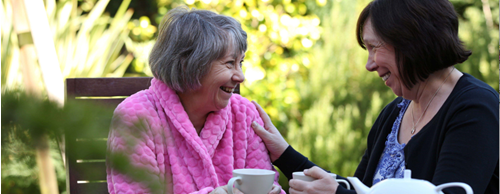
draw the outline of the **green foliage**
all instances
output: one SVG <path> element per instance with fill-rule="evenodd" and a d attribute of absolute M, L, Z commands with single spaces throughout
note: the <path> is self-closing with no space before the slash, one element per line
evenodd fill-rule
<path fill-rule="evenodd" d="M 52 162 L 56 168 L 59 190 L 64 192 L 66 188 L 66 173 L 63 166 L 58 143 L 61 136 L 72 137 L 76 134 L 80 137 L 94 137 L 98 130 L 108 129 L 114 110 L 105 106 L 82 102 L 68 101 L 64 107 L 60 107 L 55 103 L 19 92 L 6 91 L 2 96 L 1 141 L 2 161 L 2 192 L 9 193 L 40 193 L 38 185 L 38 169 L 35 150 L 40 147 L 38 140 L 44 135 L 48 135 L 51 140 L 50 145 Z M 119 172 L 129 175 L 133 180 L 138 182 L 143 181 L 148 183 L 148 187 L 155 193 L 164 189 L 163 185 L 159 184 L 158 178 L 147 173 L 147 169 L 132 166 L 128 157 L 123 153 L 119 152 L 107 153 L 109 160 L 115 169 Z M 106 155 L 106 149 L 99 144 L 89 144 L 84 148 L 72 148 L 72 150 L 81 150 L 80 156 L 88 155 Z M 138 134 L 123 135 L 127 137 L 127 151 L 133 150 L 136 144 L 134 137 Z M 138 129 L 143 129 L 144 124 L 138 123 Z M 98 172 L 80 172 L 90 174 L 102 174 Z M 72 144 L 66 146 L 77 146 Z"/>
<path fill-rule="evenodd" d="M 459 32 L 460 37 L 468 49 L 472 50 L 472 54 L 467 61 L 456 66 L 461 71 L 468 73 L 485 82 L 498 91 L 499 89 L 498 81 L 499 77 L 499 64 L 497 59 L 498 55 L 497 51 L 499 40 L 499 25 L 499 0 L 490 0 L 484 2 L 488 2 L 492 13 L 485 12 L 485 10 L 483 2 L 478 0 L 465 0 L 463 1 L 451 1 L 456 5 L 462 3 L 468 3 L 464 10 L 460 21 Z"/>
<path fill-rule="evenodd" d="M 10 132 L 3 132 L 10 129 L 2 128 L 2 144 L 1 151 L 2 155 L 1 159 L 2 173 L 1 172 L 2 183 L 1 187 L 2 193 L 40 193 L 39 183 L 38 168 L 36 161 L 36 154 L 32 144 L 28 144 L 20 139 L 26 138 L 31 139 L 31 137 L 26 137 L 27 132 L 19 128 L 12 127 Z M 50 151 L 51 161 L 55 167 L 59 191 L 65 191 L 66 187 L 66 175 L 62 159 L 56 141 L 52 140 L 50 143 Z M 23 135 L 25 137 L 16 137 L 19 135 Z M 23 133 L 19 133 L 20 130 L 25 132 Z"/>
<path fill-rule="evenodd" d="M 50 145 L 50 153 L 56 172 L 60 192 L 66 190 L 66 173 L 62 161 L 58 143 L 64 134 L 66 128 L 68 132 L 87 131 L 88 129 L 108 127 L 113 110 L 91 104 L 73 103 L 66 104 L 64 108 L 59 107 L 56 103 L 46 100 L 42 100 L 37 97 L 27 95 L 21 92 L 16 92 L 6 91 L 2 96 L 1 138 L 2 166 L 2 192 L 9 193 L 39 193 L 38 180 L 38 167 L 36 163 L 36 148 L 40 147 L 39 140 L 42 135 L 47 135 L 51 138 Z M 91 147 L 87 149 L 96 152 L 97 150 Z M 95 118 L 109 118 L 96 120 Z"/>
<path fill-rule="evenodd" d="M 133 54 L 122 51 L 126 40 L 130 39 L 129 34 L 130 30 L 127 25 L 133 13 L 133 10 L 127 10 L 131 0 L 122 1 L 113 18 L 104 12 L 109 0 L 105 0 L 99 1 L 94 4 L 84 4 L 79 8 L 76 0 L 46 0 L 45 2 L 48 20 L 52 32 L 52 36 L 57 53 L 58 59 L 63 77 L 120 77 L 124 75 L 129 65 L 133 59 Z M 19 65 L 19 47 L 17 34 L 13 32 L 12 13 L 12 9 L 9 0 L 1 0 L 0 13 L 3 25 L 2 29 L 2 90 L 23 88 L 21 72 Z M 40 76 L 39 68 L 35 65 L 36 69 L 32 70 L 37 73 L 35 80 L 40 80 L 40 87 L 43 88 L 44 86 Z"/>
<path fill-rule="evenodd" d="M 10 76 L 11 79 L 7 79 L 10 77 L 7 75 L 13 75 L 19 72 L 17 71 L 19 63 L 17 62 L 13 63 L 12 60 L 19 60 L 13 56 L 19 52 L 17 35 L 16 37 L 14 32 L 13 34 L 13 29 L 12 25 L 13 23 L 11 7 L 10 2 L 4 2 L 4 0 L 1 0 L 0 5 L 0 17 L 2 25 L 1 30 L 1 70 L 2 74 L 1 79 L 2 92 L 6 85 L 11 85 L 14 87 L 19 87 L 15 80 L 12 78 L 15 76 Z"/>
<path fill-rule="evenodd" d="M 68 0 L 63 1 L 59 1 L 53 12 L 49 12 L 49 22 L 54 31 L 53 36 L 61 67 L 64 77 L 91 77 L 122 76 L 132 59 L 131 55 L 127 55 L 120 53 L 125 41 L 128 37 L 128 30 L 126 26 L 133 13 L 133 10 L 127 10 L 130 0 L 123 1 L 117 12 L 113 18 L 108 15 L 104 11 L 109 1 L 98 1 L 92 8 L 88 14 L 82 16 L 82 10 L 79 10 L 75 2 Z"/>

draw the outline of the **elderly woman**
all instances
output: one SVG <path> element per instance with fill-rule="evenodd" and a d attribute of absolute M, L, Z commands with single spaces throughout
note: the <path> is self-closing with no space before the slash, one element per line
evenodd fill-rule
<path fill-rule="evenodd" d="M 454 65 L 464 62 L 472 52 L 465 50 L 458 36 L 458 20 L 452 4 L 446 0 L 374 0 L 365 7 L 359 17 L 356 31 L 359 45 L 369 52 L 366 69 L 371 72 L 376 72 L 381 79 L 398 97 L 384 108 L 375 122 L 368 136 L 367 148 L 354 175 L 366 185 L 371 186 L 385 179 L 392 178 L 402 178 L 404 169 L 412 169 L 412 178 L 423 179 L 437 185 L 450 182 L 463 182 L 471 186 L 475 194 L 489 193 L 499 193 L 499 148 L 499 94 L 488 85 L 470 75 L 455 69 Z M 288 144 L 280 135 L 263 110 L 259 108 L 265 124 L 265 129 L 256 123 L 252 126 L 264 141 L 270 152 L 271 160 L 290 179 L 292 172 L 305 170 L 303 173 L 319 179 L 309 184 L 299 180 L 290 180 L 290 193 L 356 193 L 342 187 L 326 173 L 292 148 Z M 444 189 L 444 193 L 463 193 L 462 188 Z"/>
<path fill-rule="evenodd" d="M 232 169 L 254 168 L 274 170 L 264 143 L 255 133 L 250 126 L 252 122 L 263 123 L 255 106 L 246 99 L 232 92 L 245 79 L 241 68 L 247 46 L 246 33 L 235 19 L 203 10 L 190 10 L 182 7 L 170 10 L 164 18 L 160 27 L 158 39 L 153 48 L 149 61 L 154 77 L 148 90 L 141 91 L 125 99 L 116 109 L 108 140 L 108 148 L 110 152 L 123 153 L 129 157 L 133 166 L 145 169 L 153 179 L 164 187 L 163 193 L 227 193 L 226 183 L 232 177 Z M 152 183 L 145 181 L 136 181 L 118 171 L 108 162 L 107 175 L 109 193 L 151 193 L 146 187 Z M 277 184 L 278 175 L 276 171 L 275 185 L 270 193 L 284 193 Z"/>

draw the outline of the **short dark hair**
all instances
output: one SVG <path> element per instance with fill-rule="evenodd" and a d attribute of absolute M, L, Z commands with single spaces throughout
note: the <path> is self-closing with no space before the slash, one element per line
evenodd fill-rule
<path fill-rule="evenodd" d="M 229 51 L 235 57 L 241 55 L 247 50 L 247 34 L 241 27 L 240 23 L 231 17 L 217 14 L 212 11 L 191 9 L 183 6 L 170 10 L 164 17 L 160 25 L 158 38 L 153 48 L 149 57 L 149 64 L 154 77 L 160 80 L 177 92 L 183 92 L 187 90 L 194 90 L 201 86 L 200 79 L 209 72 L 213 61 L 225 56 Z"/>
<path fill-rule="evenodd" d="M 463 43 L 458 36 L 458 18 L 452 4 L 447 0 L 374 0 L 367 5 L 359 16 L 356 28 L 356 33 L 358 44 L 364 49 L 366 49 L 363 39 L 363 28 L 368 18 L 371 21 L 374 31 L 384 42 L 393 46 L 395 51 L 396 61 L 402 81 L 407 88 L 411 89 L 415 84 L 428 78 L 429 75 L 437 71 L 465 61 L 471 55 L 471 51 L 465 49 Z"/>

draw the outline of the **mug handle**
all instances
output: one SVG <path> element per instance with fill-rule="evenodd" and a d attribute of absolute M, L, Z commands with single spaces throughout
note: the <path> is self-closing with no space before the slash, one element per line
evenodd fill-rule
<path fill-rule="evenodd" d="M 336 179 L 336 181 L 340 183 L 344 183 L 345 184 L 347 189 L 350 190 L 350 186 L 348 182 L 346 180 L 340 179 Z"/>
<path fill-rule="evenodd" d="M 228 182 L 227 186 L 228 192 L 228 194 L 233 194 L 233 186 L 235 181 L 238 181 L 238 184 L 241 184 L 241 179 L 242 181 L 241 177 L 232 177 Z"/>
<path fill-rule="evenodd" d="M 454 182 L 450 183 L 448 183 L 442 184 L 436 187 L 436 191 L 439 193 L 441 191 L 445 188 L 450 187 L 462 187 L 466 192 L 466 194 L 473 194 L 473 192 L 470 186 L 464 183 Z"/>

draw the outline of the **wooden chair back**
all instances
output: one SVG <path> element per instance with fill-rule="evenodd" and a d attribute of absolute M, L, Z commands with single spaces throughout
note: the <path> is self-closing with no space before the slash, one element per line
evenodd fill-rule
<path fill-rule="evenodd" d="M 83 131 L 69 131 L 72 129 L 66 129 L 65 138 L 65 152 L 67 180 L 67 191 L 71 194 L 108 194 L 106 179 L 106 166 L 105 162 L 106 154 L 106 145 L 109 129 L 109 125 L 102 128 L 90 129 Z M 66 101 L 85 102 L 93 102 L 113 109 L 127 97 L 141 90 L 149 88 L 152 77 L 127 77 L 125 78 L 70 78 L 66 79 Z M 99 119 L 111 120 L 111 114 L 106 118 L 94 118 Z M 239 84 L 234 92 L 239 94 Z"/>
<path fill-rule="evenodd" d="M 71 194 L 86 194 L 91 193 L 100 194 L 104 194 L 108 193 L 106 181 L 106 167 L 105 163 L 106 153 L 106 144 L 110 125 L 97 129 L 88 129 L 88 131 L 67 131 L 72 129 L 66 129 L 65 138 L 65 151 L 67 179 L 67 191 Z M 80 102 L 93 102 L 103 106 L 109 106 L 109 108 L 114 108 L 127 97 L 141 90 L 147 89 L 150 85 L 151 77 L 128 77 L 126 78 L 70 78 L 66 79 L 66 100 Z M 94 118 L 97 119 L 110 119 L 112 115 L 107 118 Z"/>

